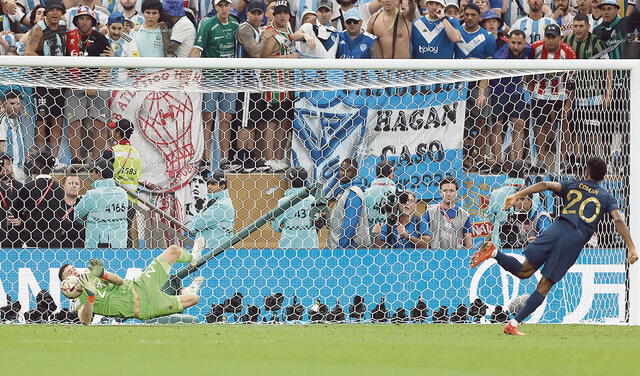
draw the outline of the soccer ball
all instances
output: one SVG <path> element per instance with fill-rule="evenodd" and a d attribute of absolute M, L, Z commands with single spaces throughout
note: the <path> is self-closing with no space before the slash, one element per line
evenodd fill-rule
<path fill-rule="evenodd" d="M 83 289 L 80 285 L 79 278 L 75 276 L 70 276 L 62 281 L 61 285 L 61 289 L 64 296 L 70 299 L 74 299 L 78 297 L 83 293 Z"/>
<path fill-rule="evenodd" d="M 515 298 L 509 302 L 508 307 L 508 311 L 512 313 L 513 314 L 517 314 L 524 306 L 526 302 L 530 295 L 528 294 L 524 294 Z"/>

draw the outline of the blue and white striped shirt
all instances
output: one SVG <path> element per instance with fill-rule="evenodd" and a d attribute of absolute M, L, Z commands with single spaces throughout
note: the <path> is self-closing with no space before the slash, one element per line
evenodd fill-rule
<path fill-rule="evenodd" d="M 6 154 L 11 157 L 13 162 L 12 164 L 17 167 L 22 168 L 24 163 L 26 153 L 25 140 L 25 129 L 21 122 L 21 117 L 10 118 L 4 114 L 0 113 L 0 141 L 6 141 Z"/>
<path fill-rule="evenodd" d="M 557 24 L 552 18 L 544 17 L 538 20 L 534 20 L 528 17 L 523 17 L 514 22 L 512 26 L 511 25 L 511 30 L 517 29 L 523 31 L 525 34 L 527 43 L 532 44 L 544 38 L 544 31 L 546 26 L 550 24 Z"/>

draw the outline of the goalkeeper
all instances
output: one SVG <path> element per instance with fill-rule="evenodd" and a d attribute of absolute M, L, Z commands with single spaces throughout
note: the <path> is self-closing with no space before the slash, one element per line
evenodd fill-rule
<path fill-rule="evenodd" d="M 114 273 L 107 273 L 104 269 L 104 264 L 101 260 L 91 259 L 88 265 L 88 271 L 84 274 L 78 273 L 75 267 L 69 264 L 62 265 L 59 270 L 59 279 L 63 280 L 70 276 L 79 277 L 83 292 L 77 299 L 77 310 L 80 321 L 86 325 L 90 324 L 94 313 L 109 317 L 134 318 L 145 320 L 180 312 L 198 303 L 199 299 L 197 294 L 204 277 L 196 277 L 190 285 L 182 290 L 181 295 L 173 296 L 165 293 L 160 290 L 168 280 L 171 268 L 176 262 L 189 264 L 195 266 L 202 253 L 204 246 L 204 238 L 198 238 L 194 243 L 193 249 L 189 252 L 183 248 L 175 245 L 171 246 L 151 262 L 135 280 L 123 279 Z"/>

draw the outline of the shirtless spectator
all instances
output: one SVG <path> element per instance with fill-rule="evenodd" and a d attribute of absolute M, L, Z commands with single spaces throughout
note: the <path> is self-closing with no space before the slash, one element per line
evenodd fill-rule
<path fill-rule="evenodd" d="M 376 36 L 382 52 L 382 58 L 389 59 L 389 58 L 406 59 L 411 58 L 410 44 L 411 38 L 411 25 L 416 13 L 416 3 L 413 1 L 409 1 L 407 6 L 402 10 L 399 8 L 400 0 L 381 0 L 382 6 L 382 11 L 371 17 L 367 27 L 367 32 Z"/>

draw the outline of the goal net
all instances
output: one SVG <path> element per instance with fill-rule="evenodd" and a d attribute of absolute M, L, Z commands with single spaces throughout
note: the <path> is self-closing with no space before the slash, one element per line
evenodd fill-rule
<path fill-rule="evenodd" d="M 177 263 L 173 270 L 187 287 L 195 276 L 204 276 L 199 303 L 184 312 L 203 322 L 501 322 L 512 316 L 510 301 L 534 291 L 541 274 L 519 281 L 490 260 L 471 270 L 468 259 L 489 235 L 504 252 L 524 260 L 523 248 L 559 217 L 561 201 L 547 192 L 527 198 L 508 211 L 500 209 L 506 196 L 534 183 L 583 177 L 586 159 L 599 155 L 609 166 L 603 186 L 613 194 L 627 220 L 631 219 L 633 176 L 631 169 L 632 65 L 621 61 L 441 61 L 437 62 L 322 60 L 205 59 L 53 58 L 3 57 L 0 66 L 3 165 L 1 190 L 0 319 L 27 322 L 47 322 L 72 318 L 73 303 L 61 295 L 58 268 L 67 262 L 82 270 L 90 258 L 104 259 L 107 270 L 134 281 L 163 250 L 174 243 L 189 249 L 197 236 L 206 238 L 206 260 L 196 270 Z M 533 323 L 627 323 L 636 291 L 630 288 L 625 245 L 608 218 L 603 221 L 568 274 L 554 286 L 544 303 L 527 320 Z M 112 322 L 97 315 L 93 321 Z"/>

